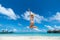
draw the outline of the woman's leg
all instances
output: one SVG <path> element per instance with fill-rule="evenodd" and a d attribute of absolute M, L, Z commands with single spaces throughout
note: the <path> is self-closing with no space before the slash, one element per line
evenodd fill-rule
<path fill-rule="evenodd" d="M 31 23 L 30 28 L 37 28 L 37 26 L 35 26 L 32 24 Z"/>
<path fill-rule="evenodd" d="M 30 28 L 33 28 L 33 24 L 32 25 L 31 23 Z"/>

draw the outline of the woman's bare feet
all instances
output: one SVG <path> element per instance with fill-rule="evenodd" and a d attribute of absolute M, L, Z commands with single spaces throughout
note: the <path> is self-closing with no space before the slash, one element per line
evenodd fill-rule
<path fill-rule="evenodd" d="M 35 26 L 31 26 L 33 27 L 29 27 L 32 28 L 38 28 Z"/>

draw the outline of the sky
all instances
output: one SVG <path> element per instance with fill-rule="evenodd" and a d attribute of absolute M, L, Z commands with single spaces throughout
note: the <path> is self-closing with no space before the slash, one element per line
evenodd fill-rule
<path fill-rule="evenodd" d="M 56 30 L 54 29 L 59 30 L 60 28 L 60 0 L 0 0 L 0 31 L 5 30 L 11 31 L 12 30 L 16 32 L 47 32 L 47 30 Z M 32 14 L 34 14 L 34 25 L 38 27 L 39 28 L 30 29 L 29 27 L 30 23 L 30 19 L 29 14 L 30 16 L 28 9 L 30 9 Z"/>

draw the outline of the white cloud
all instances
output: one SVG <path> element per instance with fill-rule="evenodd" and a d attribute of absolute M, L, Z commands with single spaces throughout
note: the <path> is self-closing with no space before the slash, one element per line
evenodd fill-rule
<path fill-rule="evenodd" d="M 44 26 L 46 27 L 50 30 L 54 30 L 54 27 L 47 25 Z"/>
<path fill-rule="evenodd" d="M 25 27 L 29 29 L 29 26 Z"/>
<path fill-rule="evenodd" d="M 17 29 L 14 28 L 13 31 L 16 32 L 17 32 Z"/>
<path fill-rule="evenodd" d="M 6 31 L 8 31 L 7 27 L 5 30 Z"/>
<path fill-rule="evenodd" d="M 37 28 L 32 28 L 36 31 L 40 32 L 43 31 Z"/>
<path fill-rule="evenodd" d="M 31 30 L 28 31 L 33 32 L 46 32 L 48 30 L 36 28 L 30 29 L 28 25 L 26 28 Z"/>
<path fill-rule="evenodd" d="M 26 20 L 30 20 L 29 16 L 29 12 L 27 11 L 22 15 L 21 16 Z"/>
<path fill-rule="evenodd" d="M 19 14 L 18 16 L 17 14 L 17 18 L 20 18 Z"/>
<path fill-rule="evenodd" d="M 44 26 L 48 28 L 48 30 L 60 30 L 60 26 L 55 25 L 53 26 L 46 25 Z"/>
<path fill-rule="evenodd" d="M 33 14 L 34 14 L 34 21 L 37 23 L 41 23 L 42 19 L 43 20 L 47 21 L 46 20 L 43 16 L 38 15 L 40 14 L 36 14 L 32 12 L 30 13 Z M 29 21 L 30 20 L 30 16 L 29 11 L 27 11 L 22 15 L 20 16 L 24 17 L 22 18 Z"/>
<path fill-rule="evenodd" d="M 41 21 L 54 21 L 55 20 L 60 22 L 60 12 L 56 12 L 56 14 L 51 16 L 52 17 L 44 18 L 45 17 L 38 15 L 40 14 L 36 14 L 32 12 L 31 13 L 35 15 L 34 20 L 36 23 L 41 23 Z M 22 15 L 23 19 L 24 19 L 29 21 L 30 19 L 29 14 L 30 16 L 29 11 L 27 11 Z"/>
<path fill-rule="evenodd" d="M 39 32 L 47 32 L 47 30 L 45 29 L 33 28 L 34 31 Z"/>
<path fill-rule="evenodd" d="M 18 23 L 18 26 L 22 26 L 22 24 Z"/>
<path fill-rule="evenodd" d="M 29 28 L 29 26 L 25 27 L 28 29 L 30 29 L 30 31 L 38 31 L 36 32 L 42 31 L 40 29 L 36 28 L 31 28 L 33 29 Z"/>
<path fill-rule="evenodd" d="M 60 12 L 57 12 L 56 15 L 54 15 L 48 19 L 50 19 L 50 21 L 55 20 L 60 21 Z"/>
<path fill-rule="evenodd" d="M 2 27 L 2 24 L 0 24 L 0 27 Z"/>
<path fill-rule="evenodd" d="M 20 16 L 15 14 L 16 13 L 12 10 L 14 9 L 8 8 L 3 7 L 0 3 L 0 14 L 6 15 L 7 16 L 11 19 L 16 20 L 18 18 L 20 18 Z"/>
<path fill-rule="evenodd" d="M 42 29 L 41 28 L 42 32 L 47 32 L 47 30 L 46 29 Z"/>
<path fill-rule="evenodd" d="M 56 30 L 60 30 L 60 26 L 54 25 L 54 27 Z"/>

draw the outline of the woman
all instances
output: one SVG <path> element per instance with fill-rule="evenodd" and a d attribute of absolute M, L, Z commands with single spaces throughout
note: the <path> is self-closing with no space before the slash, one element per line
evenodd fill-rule
<path fill-rule="evenodd" d="M 30 28 L 36 28 L 36 26 L 34 26 L 34 16 L 33 13 L 32 15 L 30 11 Z"/>

